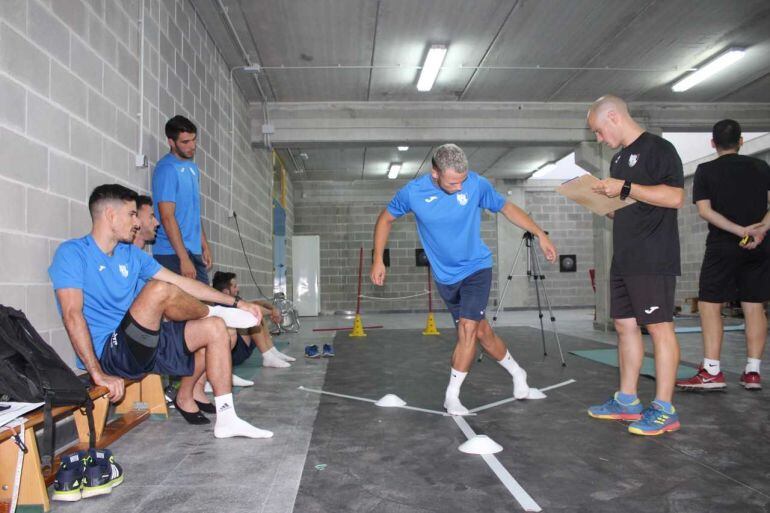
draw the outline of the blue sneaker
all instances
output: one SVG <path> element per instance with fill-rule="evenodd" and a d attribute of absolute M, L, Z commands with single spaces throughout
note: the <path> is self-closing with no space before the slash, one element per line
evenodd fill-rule
<path fill-rule="evenodd" d="M 305 357 L 310 358 L 319 358 L 320 354 L 317 345 L 311 345 L 305 347 Z"/>
<path fill-rule="evenodd" d="M 667 413 L 660 409 L 654 403 L 643 411 L 641 420 L 631 423 L 628 428 L 628 431 L 633 434 L 647 436 L 655 436 L 667 432 L 680 430 L 679 416 L 675 411 L 672 413 Z"/>
<path fill-rule="evenodd" d="M 323 357 L 334 357 L 335 353 L 333 347 L 329 344 L 324 344 L 323 347 Z"/>
<path fill-rule="evenodd" d="M 72 502 L 79 501 L 82 497 L 83 479 L 85 468 L 85 460 L 88 454 L 84 451 L 80 451 L 68 455 L 62 458 L 61 465 L 57 471 L 53 485 L 54 491 L 52 496 L 52 500 Z"/>
<path fill-rule="evenodd" d="M 642 418 L 643 406 L 638 398 L 630 405 L 623 404 L 617 400 L 617 391 L 608 401 L 601 405 L 589 407 L 588 412 L 589 416 L 599 419 L 614 420 L 636 421 Z"/>
<path fill-rule="evenodd" d="M 84 474 L 82 496 L 84 498 L 107 494 L 111 493 L 112 489 L 122 483 L 124 479 L 122 467 L 116 463 L 113 455 L 109 449 L 90 449 L 89 451 Z"/>

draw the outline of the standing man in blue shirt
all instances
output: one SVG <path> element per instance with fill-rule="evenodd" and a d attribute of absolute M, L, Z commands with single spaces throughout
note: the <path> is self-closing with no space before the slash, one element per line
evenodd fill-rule
<path fill-rule="evenodd" d="M 197 127 L 188 118 L 178 115 L 170 119 L 165 126 L 170 152 L 158 161 L 152 177 L 152 196 L 156 203 L 154 212 L 161 223 L 153 250 L 154 257 L 161 265 L 183 276 L 209 284 L 207 271 L 213 265 L 211 254 L 202 224 L 200 204 L 200 171 L 194 160 L 197 142 Z"/>
<path fill-rule="evenodd" d="M 370 276 L 373 283 L 380 286 L 384 284 L 386 271 L 382 256 L 393 222 L 398 218 L 410 212 L 414 213 L 419 236 L 429 260 L 438 291 L 448 308 L 457 328 L 458 340 L 452 356 L 450 380 L 446 390 L 444 406 L 450 415 L 466 415 L 470 412 L 460 402 L 459 395 L 461 386 L 469 370 L 476 351 L 476 340 L 513 377 L 513 395 L 518 399 L 528 398 L 530 394 L 525 372 L 511 356 L 502 340 L 494 332 L 485 317 L 492 277 L 493 254 L 481 239 L 480 225 L 482 209 L 501 213 L 512 223 L 536 236 L 542 251 L 549 262 L 555 261 L 557 252 L 545 232 L 522 210 L 502 197 L 485 178 L 468 170 L 468 161 L 462 149 L 453 144 L 445 144 L 435 151 L 432 161 L 432 172 L 411 181 L 399 191 L 378 217 L 374 233 L 374 258 Z"/>
<path fill-rule="evenodd" d="M 96 187 L 88 200 L 93 230 L 84 237 L 66 241 L 58 247 L 49 271 L 59 310 L 77 357 L 77 365 L 88 372 L 94 383 L 108 388 L 110 401 L 118 402 L 124 394 L 123 378 L 137 379 L 147 373 L 162 373 L 183 376 L 175 404 L 187 421 L 194 424 L 210 423 L 197 407 L 193 395 L 193 386 L 205 370 L 214 388 L 217 418 L 214 433 L 217 438 L 233 437 L 268 438 L 272 433 L 249 424 L 236 415 L 231 390 L 231 373 L 230 338 L 226 327 L 246 328 L 260 324 L 261 313 L 258 305 L 233 298 L 197 281 L 169 271 L 131 243 L 140 228 L 137 213 L 137 193 L 117 183 Z M 232 305 L 232 308 L 207 306 L 202 301 Z M 161 322 L 164 317 L 172 322 Z"/>

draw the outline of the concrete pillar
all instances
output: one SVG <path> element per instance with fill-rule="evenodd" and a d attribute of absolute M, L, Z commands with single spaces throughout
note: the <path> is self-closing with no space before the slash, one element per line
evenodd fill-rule
<path fill-rule="evenodd" d="M 612 258 L 612 222 L 609 218 L 601 216 L 593 216 L 593 227 L 594 265 L 596 276 L 596 315 L 594 327 L 605 331 L 613 328 L 612 318 L 610 318 L 609 277 Z M 615 152 L 602 144 L 593 142 L 584 142 L 577 145 L 575 149 L 575 160 L 576 164 L 600 179 L 609 177 L 610 163 Z"/>
<path fill-rule="evenodd" d="M 524 231 L 508 221 L 502 214 L 497 214 L 497 223 L 498 257 L 497 262 L 498 296 L 489 302 L 496 307 L 496 303 L 505 287 L 517 251 L 520 245 Z M 528 296 L 528 284 L 526 279 L 521 277 L 526 273 L 526 247 L 520 254 L 518 263 L 513 272 L 514 277 L 509 286 L 503 301 L 503 308 L 520 307 L 524 305 Z M 525 208 L 525 190 L 522 182 L 501 182 L 496 189 L 509 201 L 523 209 Z"/>

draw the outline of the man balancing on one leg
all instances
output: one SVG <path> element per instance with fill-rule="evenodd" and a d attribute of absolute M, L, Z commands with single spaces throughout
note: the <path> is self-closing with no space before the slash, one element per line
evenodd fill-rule
<path fill-rule="evenodd" d="M 131 243 L 140 227 L 137 217 L 136 192 L 117 184 L 96 187 L 89 198 L 89 208 L 92 219 L 92 232 L 84 237 L 65 241 L 57 250 L 49 271 L 64 324 L 78 358 L 78 366 L 88 371 L 94 383 L 108 388 L 110 401 L 119 401 L 124 393 L 123 380 L 118 377 L 138 378 L 149 372 L 183 376 L 176 402 L 177 408 L 188 420 L 198 424 L 210 422 L 197 409 L 193 396 L 193 385 L 206 369 L 214 388 L 217 418 L 214 433 L 217 438 L 240 436 L 255 438 L 271 438 L 272 432 L 255 427 L 236 416 L 231 389 L 231 368 L 230 341 L 227 327 L 245 328 L 257 325 L 261 315 L 259 305 L 238 301 L 199 282 L 176 274 L 164 268 L 151 257 Z M 231 304 L 234 308 L 206 306 L 200 300 Z M 163 317 L 176 322 L 160 323 Z"/>
<path fill-rule="evenodd" d="M 656 435 L 679 429 L 679 417 L 672 403 L 674 385 L 679 359 L 679 347 L 673 324 L 675 277 L 680 274 L 680 250 L 676 212 L 684 203 L 684 181 L 681 161 L 672 144 L 640 127 L 630 115 L 626 103 L 616 96 L 607 95 L 595 101 L 589 110 L 587 122 L 599 142 L 619 151 L 611 160 L 610 178 L 599 181 L 593 188 L 594 192 L 610 197 L 633 198 L 637 202 L 615 211 L 613 218 L 613 256 L 610 274 L 611 301 L 610 310 L 618 336 L 618 356 L 620 371 L 620 390 L 604 404 L 589 408 L 588 414 L 594 418 L 618 420 L 635 420 L 628 429 L 631 433 L 641 435 Z M 637 385 L 644 354 L 640 325 L 645 325 L 653 340 L 656 376 L 656 396 L 651 405 L 644 410 L 637 396 Z"/>
<path fill-rule="evenodd" d="M 481 209 L 502 213 L 513 224 L 535 235 L 547 260 L 553 263 L 557 251 L 547 236 L 524 211 L 504 199 L 486 179 L 468 169 L 468 162 L 463 150 L 453 144 L 446 144 L 436 149 L 432 161 L 432 173 L 413 180 L 401 189 L 379 216 L 374 233 L 374 259 L 371 269 L 371 280 L 376 285 L 383 285 L 386 271 L 383 261 L 383 253 L 393 222 L 398 218 L 410 212 L 415 214 L 419 236 L 429 260 L 438 291 L 448 307 L 457 328 L 458 340 L 453 354 L 450 379 L 445 395 L 445 407 L 451 415 L 464 415 L 470 413 L 459 400 L 460 389 L 475 356 L 477 338 L 485 351 L 513 376 L 513 395 L 520 400 L 529 396 L 526 373 L 511 356 L 504 343 L 495 333 L 485 318 L 492 277 L 492 253 L 480 238 Z"/>

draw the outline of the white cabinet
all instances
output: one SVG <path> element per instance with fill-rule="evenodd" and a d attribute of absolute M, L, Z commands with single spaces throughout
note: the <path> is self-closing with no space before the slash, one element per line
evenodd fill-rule
<path fill-rule="evenodd" d="M 321 307 L 320 290 L 320 237 L 316 235 L 310 236 L 292 236 L 292 250 L 293 302 L 299 316 L 318 316 Z"/>

